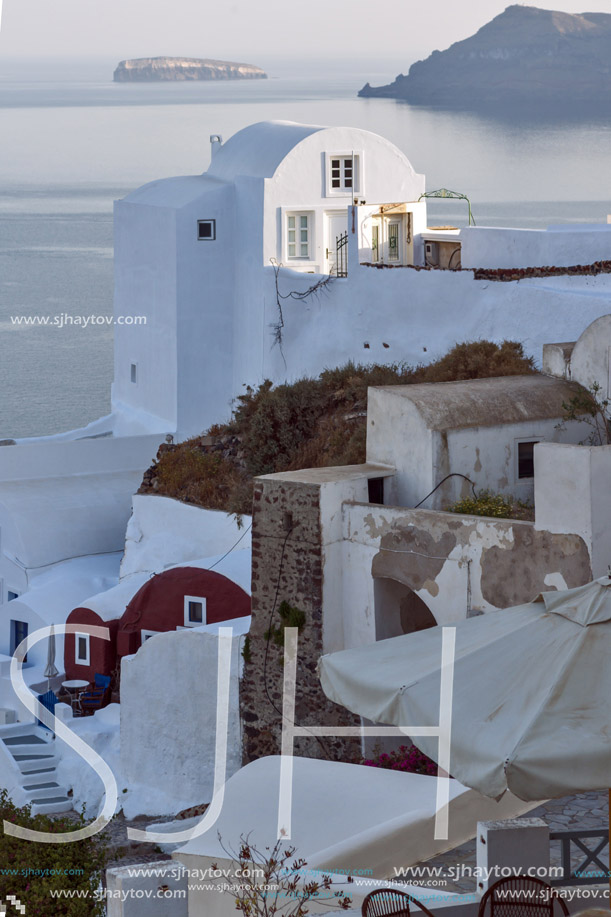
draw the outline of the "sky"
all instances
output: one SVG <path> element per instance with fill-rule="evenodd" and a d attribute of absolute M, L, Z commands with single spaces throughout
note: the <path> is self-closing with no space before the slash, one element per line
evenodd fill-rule
<path fill-rule="evenodd" d="M 369 0 L 309 0 L 295 3 L 288 0 L 4 0 L 2 14 L 2 29 L 0 33 L 0 55 L 9 58 L 123 58 L 161 55 L 209 57 L 259 64 L 272 59 L 369 59 L 411 63 L 470 35 L 505 8 L 509 0 L 386 0 L 376 6 Z M 578 0 L 539 0 L 538 7 L 574 12 L 583 12 Z M 580 0 L 589 12 L 611 12 L 610 0 Z"/>

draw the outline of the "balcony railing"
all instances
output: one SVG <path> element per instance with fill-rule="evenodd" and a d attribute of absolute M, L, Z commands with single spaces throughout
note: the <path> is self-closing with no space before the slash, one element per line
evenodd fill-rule
<path fill-rule="evenodd" d="M 552 880 L 551 884 L 555 886 L 573 886 L 608 883 L 610 867 L 607 853 L 607 862 L 601 860 L 600 856 L 609 842 L 609 835 L 607 829 L 594 829 L 590 830 L 550 832 L 550 841 L 560 841 L 561 847 L 561 862 L 564 878 Z"/>

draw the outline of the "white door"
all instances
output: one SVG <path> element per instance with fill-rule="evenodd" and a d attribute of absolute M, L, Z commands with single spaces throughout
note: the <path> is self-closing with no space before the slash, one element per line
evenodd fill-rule
<path fill-rule="evenodd" d="M 386 262 L 390 264 L 396 263 L 400 263 L 402 258 L 401 243 L 401 222 L 400 218 L 388 219 L 385 221 L 386 237 Z"/>
<path fill-rule="evenodd" d="M 337 256 L 338 240 L 347 232 L 347 213 L 344 211 L 326 214 L 325 265 L 325 273 L 338 273 Z M 344 249 L 345 256 L 347 259 L 347 249 Z"/>
<path fill-rule="evenodd" d="M 411 263 L 411 255 L 412 245 L 411 234 L 406 237 L 406 222 L 403 214 L 398 215 L 383 216 L 373 220 L 371 228 L 371 258 L 373 263 L 398 264 Z M 411 227 L 408 214 L 407 226 Z"/>

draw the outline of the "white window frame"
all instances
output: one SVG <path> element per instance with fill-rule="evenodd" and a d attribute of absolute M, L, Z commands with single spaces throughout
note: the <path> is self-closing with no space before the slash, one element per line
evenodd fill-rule
<path fill-rule="evenodd" d="M 162 632 L 151 630 L 141 629 L 141 646 L 142 646 L 148 641 L 146 640 Z"/>
<path fill-rule="evenodd" d="M 288 262 L 305 262 L 313 260 L 314 242 L 314 211 L 307 211 L 287 210 L 284 215 L 285 235 L 285 257 Z M 299 238 L 302 228 L 299 224 L 302 218 L 307 219 L 307 225 L 306 229 L 307 235 L 307 254 L 301 254 L 301 239 Z M 292 243 L 296 245 L 295 254 L 290 254 L 290 247 Z M 294 243 L 291 242 L 290 232 L 295 232 L 295 238 Z M 289 224 L 291 219 L 295 219 L 295 227 L 291 228 Z"/>
<path fill-rule="evenodd" d="M 90 634 L 75 632 L 75 664 L 79 665 L 90 666 Z M 79 642 L 83 637 L 86 642 L 86 659 L 79 658 Z"/>
<path fill-rule="evenodd" d="M 339 151 L 326 154 L 325 182 L 326 186 L 325 193 L 327 197 L 339 196 L 344 197 L 349 196 L 353 198 L 362 197 L 364 193 L 363 168 L 364 157 L 362 151 L 356 150 L 352 151 Z M 346 173 L 345 163 L 347 159 L 352 159 L 352 182 L 351 186 L 346 186 Z M 334 187 L 333 183 L 337 177 L 334 173 L 333 160 L 340 160 L 340 187 Z"/>
<path fill-rule="evenodd" d="M 216 218 L 198 219 L 198 241 L 216 241 Z M 210 236 L 201 236 L 201 227 L 204 225 L 210 226 Z"/>
<path fill-rule="evenodd" d="M 184 595 L 184 627 L 199 627 L 205 625 L 207 622 L 206 598 L 199 596 L 190 596 Z M 202 604 L 202 622 L 194 622 L 189 619 L 189 602 L 197 602 Z"/>

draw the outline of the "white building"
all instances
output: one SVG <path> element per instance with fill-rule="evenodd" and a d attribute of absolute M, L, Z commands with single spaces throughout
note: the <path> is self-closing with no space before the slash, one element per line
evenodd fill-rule
<path fill-rule="evenodd" d="M 279 320 L 269 285 L 272 261 L 289 265 L 292 270 L 319 276 L 337 272 L 338 242 L 348 230 L 348 206 L 357 201 L 410 202 L 409 210 L 380 220 L 379 246 L 397 243 L 397 255 L 408 264 L 422 256 L 413 244 L 414 232 L 424 228 L 425 206 L 417 200 L 424 190 L 424 177 L 416 174 L 404 154 L 385 139 L 366 131 L 348 128 L 325 128 L 281 122 L 253 124 L 224 144 L 214 142 L 212 164 L 204 175 L 152 182 L 116 204 L 116 312 L 148 315 L 147 325 L 117 327 L 113 403 L 119 431 L 123 416 L 126 429 L 177 429 L 180 435 L 198 432 L 208 423 L 225 418 L 231 398 L 247 383 L 256 383 L 269 371 L 270 323 Z M 306 362 L 318 365 L 314 349 Z M 339 350 L 335 363 L 344 358 Z"/>
<path fill-rule="evenodd" d="M 397 476 L 387 480 L 384 502 L 401 506 L 423 506 L 427 509 L 442 509 L 462 498 L 472 496 L 472 488 L 510 495 L 521 501 L 532 501 L 534 494 L 534 446 L 540 442 L 559 442 L 578 443 L 585 435 L 583 424 L 578 421 L 563 422 L 564 406 L 576 393 L 566 381 L 539 375 L 512 376 L 451 382 L 371 387 L 368 393 L 367 451 L 369 463 L 394 465 Z"/>
<path fill-rule="evenodd" d="M 524 341 L 529 352 L 539 352 L 552 324 L 558 336 L 574 340 L 585 323 L 608 311 L 611 291 L 610 275 L 533 277 L 500 284 L 479 278 L 473 269 L 589 264 L 611 255 L 611 232 L 604 226 L 577 232 L 470 229 L 442 231 L 427 228 L 423 176 L 416 173 L 402 151 L 380 136 L 354 128 L 328 128 L 284 122 L 266 122 L 246 127 L 224 144 L 214 136 L 212 162 L 205 174 L 148 183 L 115 205 L 116 318 L 133 313 L 148 317 L 145 325 L 116 325 L 112 428 L 116 434 L 172 431 L 180 440 L 228 417 L 232 400 L 248 385 L 296 378 L 347 362 L 425 362 L 443 354 L 459 340 L 509 338 Z M 464 270 L 421 270 L 425 263 L 458 267 L 461 255 Z M 273 263 L 284 265 L 276 278 Z"/>

